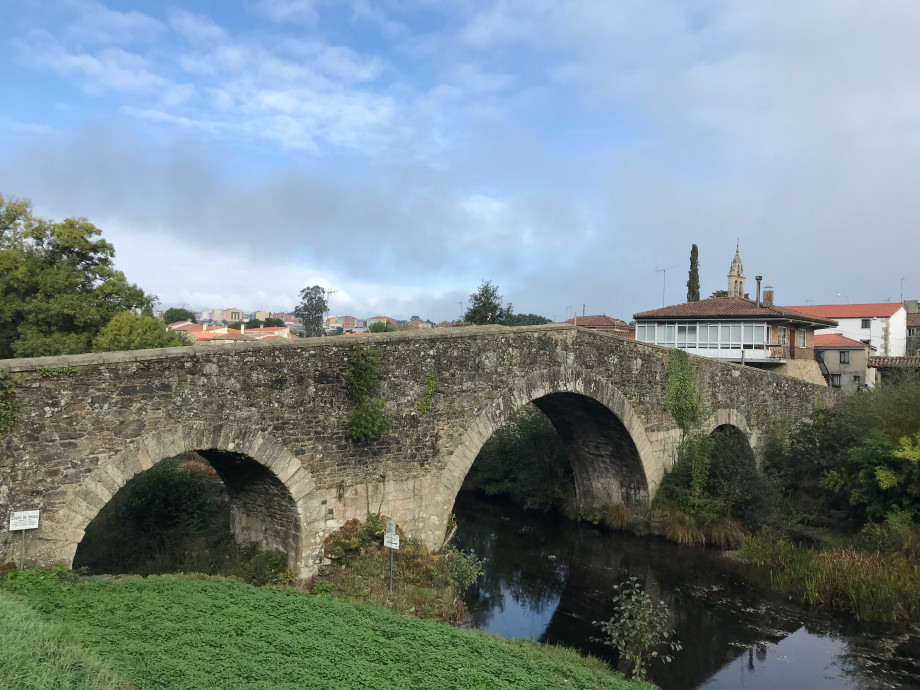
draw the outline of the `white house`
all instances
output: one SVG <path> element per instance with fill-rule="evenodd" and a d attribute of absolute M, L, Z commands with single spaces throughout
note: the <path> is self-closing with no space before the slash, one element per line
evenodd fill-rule
<path fill-rule="evenodd" d="M 868 344 L 876 356 L 904 356 L 907 337 L 907 312 L 903 303 L 872 303 L 868 304 L 848 304 L 793 306 L 789 308 L 825 319 L 837 320 L 837 327 L 818 330 L 817 335 L 839 333 L 845 337 Z"/>

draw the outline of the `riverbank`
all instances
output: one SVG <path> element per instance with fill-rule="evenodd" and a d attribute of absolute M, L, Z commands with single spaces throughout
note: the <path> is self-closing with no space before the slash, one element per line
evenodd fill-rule
<path fill-rule="evenodd" d="M 264 589 L 235 581 L 179 576 L 126 577 L 121 579 L 82 578 L 69 571 L 48 572 L 33 570 L 9 575 L 0 582 L 0 596 L 7 606 L 19 603 L 38 613 L 54 643 L 100 663 L 87 672 L 113 674 L 113 687 L 178 690 L 204 688 L 420 688 L 534 688 L 561 687 L 636 690 L 655 686 L 627 681 L 599 660 L 582 657 L 572 650 L 498 637 L 399 615 L 379 606 L 306 594 L 292 588 Z M 4 646 L 0 659 L 0 688 L 56 687 L 26 682 Z M 44 674 L 45 662 L 40 659 L 30 672 Z"/>

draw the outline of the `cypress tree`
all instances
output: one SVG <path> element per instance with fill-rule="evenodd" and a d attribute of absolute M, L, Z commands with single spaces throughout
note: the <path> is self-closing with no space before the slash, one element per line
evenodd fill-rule
<path fill-rule="evenodd" d="M 689 278 L 687 282 L 687 302 L 700 301 L 699 265 L 698 258 L 698 248 L 696 244 L 692 244 L 690 260 Z"/>

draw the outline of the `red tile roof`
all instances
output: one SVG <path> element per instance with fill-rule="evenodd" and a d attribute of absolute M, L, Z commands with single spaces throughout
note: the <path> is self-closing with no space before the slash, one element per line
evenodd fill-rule
<path fill-rule="evenodd" d="M 889 317 L 902 307 L 903 303 L 871 303 L 869 304 L 839 304 L 796 306 L 787 308 L 823 318 L 839 319 L 844 318 L 856 318 Z"/>
<path fill-rule="evenodd" d="M 907 327 L 916 327 L 920 326 L 920 312 L 913 313 L 907 313 Z"/>
<path fill-rule="evenodd" d="M 866 349 L 868 345 L 864 343 L 844 336 L 838 333 L 830 334 L 816 334 L 814 337 L 814 348 L 821 349 Z"/>
<path fill-rule="evenodd" d="M 254 339 L 253 338 L 238 331 L 230 329 L 227 333 L 219 333 L 212 336 L 211 340 L 249 341 Z"/>
<path fill-rule="evenodd" d="M 634 315 L 636 320 L 662 318 L 697 319 L 724 318 L 728 319 L 756 317 L 760 319 L 793 321 L 810 323 L 818 327 L 835 327 L 836 322 L 826 318 L 802 312 L 795 308 L 762 305 L 758 307 L 755 301 L 742 297 L 715 297 L 642 312 Z"/>
<path fill-rule="evenodd" d="M 602 328 L 626 330 L 632 330 L 635 328 L 624 321 L 605 315 L 587 315 L 585 316 L 580 316 L 561 322 L 568 324 L 576 324 L 579 326 L 589 328 Z"/>

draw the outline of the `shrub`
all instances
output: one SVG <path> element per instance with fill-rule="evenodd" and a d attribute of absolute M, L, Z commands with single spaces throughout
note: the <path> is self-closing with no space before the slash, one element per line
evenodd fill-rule
<path fill-rule="evenodd" d="M 613 603 L 615 615 L 605 622 L 594 622 L 606 636 L 598 639 L 605 644 L 614 647 L 631 667 L 632 678 L 644 679 L 649 665 L 654 658 L 669 663 L 672 659 L 670 654 L 682 648 L 669 624 L 671 613 L 664 601 L 655 600 L 646 593 L 636 577 L 630 577 L 625 583 L 614 585 Z"/>
<path fill-rule="evenodd" d="M 459 550 L 452 546 L 448 546 L 444 553 L 444 557 L 452 584 L 458 593 L 462 594 L 470 587 L 484 574 L 483 565 L 484 561 L 480 560 L 472 550 L 465 552 Z"/>
<path fill-rule="evenodd" d="M 373 397 L 378 387 L 378 370 L 381 354 L 376 350 L 364 348 L 361 344 L 356 344 L 350 349 L 348 368 L 345 374 L 345 383 L 350 396 L 355 401 L 355 407 L 350 418 L 349 427 L 351 438 L 355 441 L 360 442 L 387 433 L 392 425 L 392 417 L 383 412 L 385 400 Z"/>

